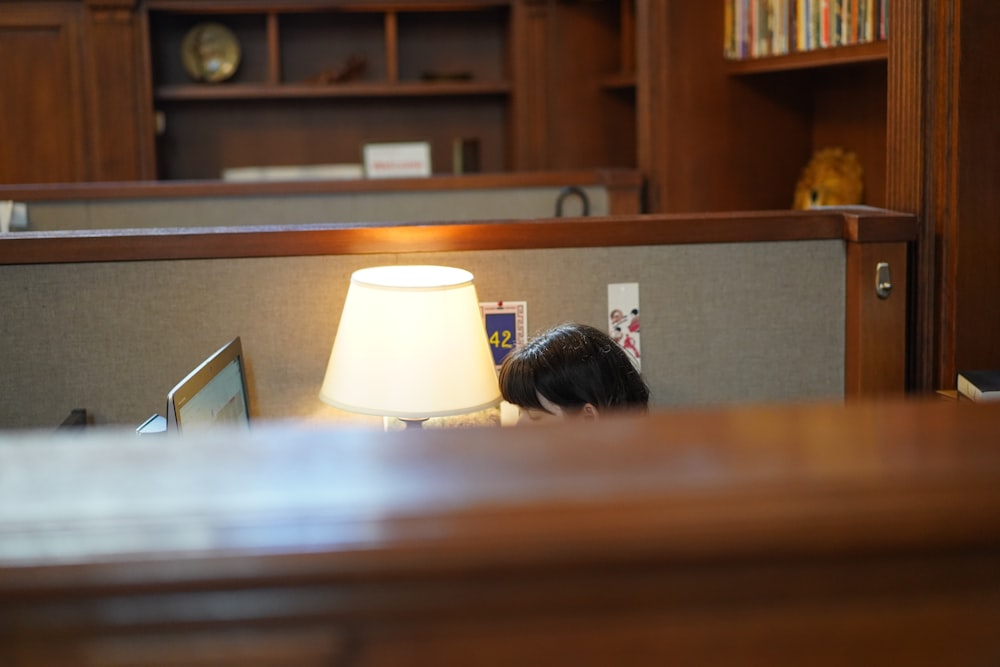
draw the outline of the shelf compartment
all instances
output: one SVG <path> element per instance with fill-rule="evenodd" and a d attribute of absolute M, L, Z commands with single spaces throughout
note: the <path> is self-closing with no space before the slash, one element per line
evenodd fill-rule
<path fill-rule="evenodd" d="M 158 179 L 219 179 L 224 168 L 361 162 L 362 146 L 368 142 L 391 141 L 428 141 L 431 145 L 434 174 L 451 172 L 452 144 L 456 138 L 471 137 L 479 140 L 482 172 L 508 171 L 506 101 L 484 97 L 468 100 L 459 105 L 446 98 L 419 98 L 408 103 L 405 114 L 400 114 L 398 104 L 391 99 L 360 99 L 349 105 L 330 105 L 321 100 L 307 99 L 293 105 L 278 99 L 263 100 L 256 104 L 252 113 L 242 113 L 241 102 L 230 100 L 207 100 L 203 103 L 167 102 L 161 106 L 166 118 L 165 133 L 157 139 Z"/>
<path fill-rule="evenodd" d="M 240 45 L 241 57 L 239 66 L 233 76 L 227 81 L 214 84 L 197 84 L 210 87 L 269 81 L 270 56 L 267 15 L 263 13 L 249 14 L 225 14 L 215 13 L 193 14 L 180 14 L 169 12 L 150 12 L 150 45 L 154 80 L 165 86 L 196 85 L 183 66 L 181 46 L 185 35 L 197 24 L 205 22 L 216 22 L 226 26 L 235 34 Z"/>
<path fill-rule="evenodd" d="M 352 57 L 361 57 L 365 67 L 343 83 L 382 82 L 388 80 L 383 15 L 375 13 L 350 11 L 327 11 L 305 14 L 286 13 L 279 15 L 280 34 L 281 82 L 288 84 L 301 84 L 342 70 Z"/>
<path fill-rule="evenodd" d="M 444 12 L 440 11 L 400 11 L 395 14 L 397 47 L 398 77 L 401 82 L 425 81 L 435 75 L 442 78 L 435 85 L 455 84 L 462 83 L 468 85 L 476 82 L 503 80 L 509 78 L 507 45 L 509 20 L 509 10 L 505 7 L 488 7 L 467 11 Z"/>
<path fill-rule="evenodd" d="M 730 74 L 739 75 L 847 65 L 866 62 L 886 61 L 888 57 L 888 42 L 882 40 L 851 45 L 832 47 L 781 55 L 731 60 L 727 60 L 727 69 Z"/>
<path fill-rule="evenodd" d="M 510 82 L 474 82 L 407 82 L 387 84 L 370 83 L 320 84 L 285 84 L 181 85 L 162 86 L 156 89 L 156 101 L 179 101 L 288 98 L 382 98 L 405 97 L 444 97 L 509 96 L 511 89 Z"/>

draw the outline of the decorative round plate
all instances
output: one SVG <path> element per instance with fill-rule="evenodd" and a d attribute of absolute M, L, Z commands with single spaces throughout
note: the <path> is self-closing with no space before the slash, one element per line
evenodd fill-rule
<path fill-rule="evenodd" d="M 210 83 L 215 83 L 227 80 L 235 73 L 240 62 L 241 52 L 239 43 L 232 31 L 222 24 L 211 22 L 203 22 L 192 27 L 184 37 L 181 47 L 183 64 L 187 72 L 194 80 Z"/>

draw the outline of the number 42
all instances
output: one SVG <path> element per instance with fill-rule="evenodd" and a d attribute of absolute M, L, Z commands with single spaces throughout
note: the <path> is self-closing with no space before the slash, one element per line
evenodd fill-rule
<path fill-rule="evenodd" d="M 510 330 L 504 330 L 502 331 L 495 331 L 489 336 L 489 341 L 492 346 L 496 348 L 510 348 L 514 347 L 511 343 L 512 333 Z"/>

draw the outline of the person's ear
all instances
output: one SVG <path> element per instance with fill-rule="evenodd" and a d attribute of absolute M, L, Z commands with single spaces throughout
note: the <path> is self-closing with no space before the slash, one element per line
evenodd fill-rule
<path fill-rule="evenodd" d="M 587 403 L 582 407 L 581 416 L 585 419 L 590 419 L 597 420 L 599 417 L 599 412 L 597 408 L 593 404 Z"/>

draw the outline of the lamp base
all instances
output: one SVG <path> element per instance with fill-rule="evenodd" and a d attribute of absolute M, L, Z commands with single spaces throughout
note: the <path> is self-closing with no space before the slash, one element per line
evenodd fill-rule
<path fill-rule="evenodd" d="M 405 430 L 414 429 L 420 429 L 423 427 L 423 423 L 429 418 L 399 418 L 405 425 Z"/>

